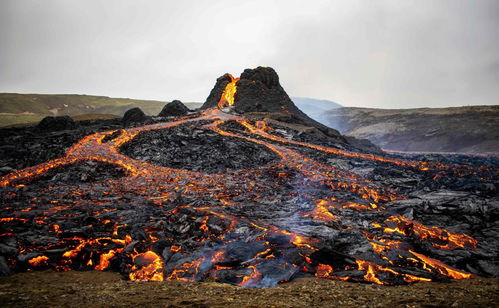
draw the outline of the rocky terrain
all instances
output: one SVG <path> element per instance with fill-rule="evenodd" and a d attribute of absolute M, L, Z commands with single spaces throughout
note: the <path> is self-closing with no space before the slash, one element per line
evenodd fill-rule
<path fill-rule="evenodd" d="M 339 130 L 343 134 L 362 139 L 367 139 L 384 149 L 400 151 L 434 152 L 485 153 L 499 153 L 499 106 L 475 106 L 444 108 L 393 109 L 354 108 L 348 107 L 333 109 L 328 112 L 324 123 Z"/>
<path fill-rule="evenodd" d="M 499 159 L 494 157 L 455 155 L 397 155 L 384 153 L 371 144 L 348 138 L 308 117 L 295 106 L 282 87 L 273 68 L 246 69 L 238 79 L 228 74 L 219 77 L 201 110 L 190 110 L 177 101 L 167 104 L 157 116 L 148 116 L 138 108 L 129 109 L 121 119 L 94 120 L 77 122 L 68 117 L 48 117 L 35 126 L 0 130 L 0 193 L 0 273 L 6 275 L 20 272 L 46 270 L 107 271 L 118 272 L 123 279 L 135 281 L 191 281 L 224 283 L 241 287 L 269 287 L 300 278 L 323 279 L 382 285 L 400 285 L 498 276 L 499 201 L 497 197 Z M 25 297 L 26 293 L 13 293 L 7 288 L 7 295 Z"/>
<path fill-rule="evenodd" d="M 297 308 L 308 307 L 389 307 L 440 307 L 462 308 L 467 307 L 496 308 L 499 301 L 499 278 L 480 278 L 452 281 L 447 283 L 433 282 L 400 286 L 383 286 L 322 279 L 302 278 L 270 288 L 246 288 L 213 282 L 187 282 L 183 281 L 149 282 L 125 281 L 117 273 L 96 271 L 88 272 L 56 272 L 48 270 L 34 272 L 22 273 L 0 278 L 0 301 L 3 307 L 35 306 L 40 307 L 124 307 L 136 306 L 145 307 L 197 308 L 218 307 L 222 308 L 259 307 Z"/>

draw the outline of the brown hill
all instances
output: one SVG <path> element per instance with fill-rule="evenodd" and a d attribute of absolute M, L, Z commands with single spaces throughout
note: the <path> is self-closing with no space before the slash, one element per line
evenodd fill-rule
<path fill-rule="evenodd" d="M 499 152 L 499 105 L 492 106 L 475 106 L 444 108 L 391 109 L 357 108 L 348 107 L 330 110 L 327 114 L 327 124 L 332 127 L 338 129 L 341 133 L 358 138 L 365 138 L 385 149 L 401 151 L 446 152 L 478 153 Z"/>

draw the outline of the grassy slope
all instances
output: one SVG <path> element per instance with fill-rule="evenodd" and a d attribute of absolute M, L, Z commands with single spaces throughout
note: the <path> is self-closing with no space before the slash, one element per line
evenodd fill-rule
<path fill-rule="evenodd" d="M 0 127 L 7 127 L 21 125 L 26 124 L 37 123 L 47 115 L 42 115 L 38 114 L 30 115 L 19 114 L 19 115 L 15 114 L 9 115 L 1 115 L 0 113 Z"/>
<path fill-rule="evenodd" d="M 16 124 L 25 124 L 37 122 L 46 116 L 53 115 L 68 115 L 73 116 L 94 114 L 103 114 L 121 116 L 129 109 L 136 107 L 140 107 L 147 114 L 156 116 L 167 102 L 159 101 L 130 99 L 126 98 L 113 98 L 100 96 L 62 94 L 26 94 L 0 93 L 0 126 L 8 126 Z M 186 103 L 187 107 L 194 108 L 198 107 L 196 103 Z M 86 116 L 87 120 L 90 117 Z"/>

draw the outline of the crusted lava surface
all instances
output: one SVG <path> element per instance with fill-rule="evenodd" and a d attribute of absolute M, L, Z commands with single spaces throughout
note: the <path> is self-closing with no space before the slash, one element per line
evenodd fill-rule
<path fill-rule="evenodd" d="M 303 276 L 390 285 L 498 275 L 499 203 L 495 187 L 499 184 L 498 159 L 494 157 L 447 156 L 401 156 L 357 150 L 342 139 L 334 136 L 320 140 L 313 131 L 269 120 L 252 120 L 221 103 L 222 109 L 210 108 L 165 122 L 148 121 L 142 125 L 106 130 L 97 129 L 66 149 L 66 144 L 52 144 L 65 154 L 25 168 L 18 168 L 0 178 L 0 272 L 4 274 L 36 269 L 117 271 L 129 280 L 152 280 L 215 281 L 250 287 L 271 286 Z M 275 86 L 274 79 L 258 76 L 266 84 Z M 71 136 L 81 127 L 66 131 Z M 237 87 L 227 92 L 237 95 Z M 13 161 L 7 157 L 2 164 Z"/>
<path fill-rule="evenodd" d="M 154 130 L 141 133 L 133 140 L 122 147 L 121 152 L 130 157 L 157 165 L 179 169 L 184 169 L 194 171 L 200 171 L 209 173 L 225 171 L 227 169 L 239 170 L 257 168 L 278 160 L 279 156 L 262 145 L 232 137 L 224 136 L 212 131 L 202 129 L 203 123 L 194 122 L 163 130 Z M 146 143 L 149 147 L 143 147 Z"/>
<path fill-rule="evenodd" d="M 134 128 L 91 134 L 71 147 L 65 156 L 2 176 L 1 261 L 3 272 L 53 268 L 60 270 L 116 270 L 133 280 L 203 280 L 208 279 L 248 286 L 268 286 L 300 276 L 309 275 L 326 278 L 387 284 L 471 277 L 468 272 L 486 276 L 495 275 L 497 248 L 497 199 L 492 187 L 497 183 L 497 160 L 484 158 L 466 159 L 476 164 L 455 165 L 352 152 L 301 141 L 305 135 L 294 136 L 292 131 L 276 130 L 261 122 L 251 122 L 242 117 L 211 109 L 198 116 Z"/>

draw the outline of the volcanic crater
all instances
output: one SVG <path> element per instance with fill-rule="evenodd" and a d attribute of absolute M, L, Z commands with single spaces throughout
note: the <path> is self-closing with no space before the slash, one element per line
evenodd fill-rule
<path fill-rule="evenodd" d="M 91 128 L 78 126 L 63 130 L 66 140 L 74 140 L 84 132 L 86 136 L 71 145 L 52 143 L 50 148 L 66 155 L 54 157 L 44 153 L 45 160 L 32 166 L 20 164 L 0 178 L 1 204 L 0 229 L 0 270 L 2 274 L 51 268 L 57 270 L 113 270 L 132 280 L 154 280 L 215 281 L 250 287 L 272 286 L 302 276 L 390 285 L 498 275 L 499 203 L 496 192 L 499 162 L 495 157 L 448 156 L 443 161 L 434 156 L 401 156 L 384 153 L 372 145 L 344 138 L 339 133 L 312 120 L 296 108 L 280 85 L 278 76 L 272 68 L 245 70 L 239 80 L 227 74 L 219 78 L 203 107 L 183 117 L 140 118 L 139 123 L 95 122 Z M 8 140 L 13 145 L 18 140 L 29 140 L 42 154 L 44 141 L 36 137 L 36 129 L 30 127 L 5 131 L 1 134 L 19 136 Z M 15 158 L 6 149 L 1 160 L 3 165 L 15 163 Z"/>

